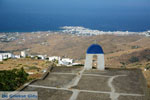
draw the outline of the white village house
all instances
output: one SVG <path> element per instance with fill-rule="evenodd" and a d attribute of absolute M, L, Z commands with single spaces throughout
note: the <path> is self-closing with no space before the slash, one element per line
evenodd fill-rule
<path fill-rule="evenodd" d="M 13 57 L 12 53 L 4 52 L 0 52 L 0 61 L 3 61 L 5 59 L 12 58 Z"/>
<path fill-rule="evenodd" d="M 75 61 L 73 59 L 67 58 L 62 58 L 58 56 L 51 56 L 53 57 L 48 57 L 49 62 L 50 61 L 54 61 L 57 60 L 58 61 L 58 65 L 63 65 L 68 66 L 79 65 L 79 63 L 72 63 Z M 21 55 L 13 55 L 12 53 L 4 52 L 0 52 L 0 61 L 3 61 L 3 59 L 14 58 L 15 58 L 19 59 L 23 57 L 23 58 L 27 57 L 27 55 L 26 51 L 21 51 Z M 28 55 L 32 58 L 37 56 L 39 58 L 37 59 L 45 60 L 47 57 L 47 55 Z"/>
<path fill-rule="evenodd" d="M 58 56 L 51 56 L 53 57 L 49 57 L 49 61 L 53 61 L 57 60 L 58 61 L 58 65 L 67 65 L 65 66 L 72 64 L 73 63 L 73 59 L 67 58 L 62 58 Z"/>
<path fill-rule="evenodd" d="M 3 61 L 3 58 L 1 54 L 0 57 L 0 61 Z"/>
<path fill-rule="evenodd" d="M 67 58 L 63 58 L 59 60 L 58 59 L 58 64 L 61 65 L 69 66 L 69 65 L 73 64 L 73 59 Z"/>
<path fill-rule="evenodd" d="M 22 57 L 19 55 L 13 55 L 13 59 L 14 58 L 20 59 Z"/>
<path fill-rule="evenodd" d="M 148 31 L 144 34 L 148 37 L 150 37 L 150 31 Z"/>
<path fill-rule="evenodd" d="M 71 65 L 73 63 L 73 59 L 67 58 L 62 58 L 61 61 L 70 63 Z"/>
<path fill-rule="evenodd" d="M 51 61 L 58 60 L 59 62 L 60 58 L 61 57 L 55 56 L 51 56 L 53 57 L 49 57 L 49 61 Z"/>
<path fill-rule="evenodd" d="M 25 57 L 24 58 L 27 56 L 26 51 L 21 51 L 21 57 Z"/>
<path fill-rule="evenodd" d="M 15 55 L 11 53 L 3 51 L 0 51 L 0 61 L 4 61 L 2 60 L 10 58 L 14 58 L 21 59 L 19 58 L 24 57 L 24 59 L 27 55 L 25 51 L 21 51 L 21 55 Z"/>

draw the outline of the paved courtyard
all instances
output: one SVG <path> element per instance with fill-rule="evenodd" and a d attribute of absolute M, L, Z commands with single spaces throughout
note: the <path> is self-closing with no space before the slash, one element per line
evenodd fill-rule
<path fill-rule="evenodd" d="M 145 99 L 146 89 L 146 83 L 140 70 L 136 69 L 127 70 L 113 69 L 108 69 L 104 71 L 92 70 L 84 70 L 83 67 L 54 67 L 53 69 L 44 80 L 40 80 L 36 81 L 31 84 L 30 84 L 22 91 L 38 91 L 39 99 L 40 100 L 147 100 Z"/>

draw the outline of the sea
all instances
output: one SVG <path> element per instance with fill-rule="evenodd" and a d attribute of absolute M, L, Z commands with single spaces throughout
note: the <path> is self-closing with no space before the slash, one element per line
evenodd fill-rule
<path fill-rule="evenodd" d="M 140 32 L 150 30 L 150 0 L 0 0 L 0 32 L 24 32 L 45 31 L 56 31 L 60 30 L 60 27 L 67 26 L 81 26 L 87 28 L 99 30 L 104 31 L 127 31 Z"/>

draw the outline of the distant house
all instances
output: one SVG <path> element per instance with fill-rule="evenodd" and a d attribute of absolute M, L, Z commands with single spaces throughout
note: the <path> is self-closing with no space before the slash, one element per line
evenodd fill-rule
<path fill-rule="evenodd" d="M 21 57 L 25 57 L 24 58 L 27 56 L 26 51 L 21 51 Z"/>
<path fill-rule="evenodd" d="M 59 60 L 58 63 L 59 65 L 63 65 L 67 66 L 72 64 L 73 63 L 73 59 L 67 58 L 63 58 Z"/>
<path fill-rule="evenodd" d="M 3 58 L 1 54 L 0 57 L 0 61 L 3 61 Z"/>
<path fill-rule="evenodd" d="M 60 57 L 56 56 L 51 56 L 53 57 L 49 57 L 49 61 L 60 60 Z"/>
<path fill-rule="evenodd" d="M 19 59 L 22 57 L 19 55 L 14 55 L 14 58 Z"/>
<path fill-rule="evenodd" d="M 5 59 L 12 58 L 13 55 L 12 54 L 8 52 L 0 51 L 0 61 L 3 61 Z"/>
<path fill-rule="evenodd" d="M 150 37 L 150 31 L 148 31 L 144 34 L 149 37 Z"/>
<path fill-rule="evenodd" d="M 59 60 L 58 64 L 61 65 L 65 65 L 66 66 L 70 64 L 70 63 L 65 61 Z"/>
<path fill-rule="evenodd" d="M 49 57 L 49 61 L 53 61 L 57 60 L 58 61 L 58 65 L 65 65 L 65 66 L 69 65 L 73 63 L 73 59 L 68 58 L 64 58 L 60 59 L 62 58 L 57 56 L 51 56 L 53 57 Z"/>
<path fill-rule="evenodd" d="M 63 58 L 61 59 L 63 62 L 67 62 L 71 64 L 73 63 L 73 59 L 67 58 Z"/>

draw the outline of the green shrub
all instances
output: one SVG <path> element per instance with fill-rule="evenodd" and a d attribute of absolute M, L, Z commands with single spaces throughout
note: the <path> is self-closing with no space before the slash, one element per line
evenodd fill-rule
<path fill-rule="evenodd" d="M 130 48 L 134 49 L 141 48 L 138 46 L 133 46 Z"/>
<path fill-rule="evenodd" d="M 119 62 L 122 64 L 121 68 L 126 68 L 126 63 L 124 62 Z"/>
<path fill-rule="evenodd" d="M 124 62 L 119 62 L 123 65 L 126 65 L 126 63 Z"/>
<path fill-rule="evenodd" d="M 134 56 L 133 56 L 128 60 L 132 63 L 134 63 L 139 61 L 139 58 Z"/>
<path fill-rule="evenodd" d="M 28 75 L 24 70 L 23 68 L 19 69 L 7 70 L 0 71 L 0 91 L 14 91 L 15 90 L 22 85 L 28 80 Z"/>
<path fill-rule="evenodd" d="M 149 70 L 150 68 L 150 64 L 148 63 L 145 67 L 145 69 Z"/>
<path fill-rule="evenodd" d="M 7 59 L 9 58 L 5 59 L 2 60 L 6 61 L 9 60 Z"/>
<path fill-rule="evenodd" d="M 24 58 L 31 58 L 31 56 L 27 56 Z"/>

